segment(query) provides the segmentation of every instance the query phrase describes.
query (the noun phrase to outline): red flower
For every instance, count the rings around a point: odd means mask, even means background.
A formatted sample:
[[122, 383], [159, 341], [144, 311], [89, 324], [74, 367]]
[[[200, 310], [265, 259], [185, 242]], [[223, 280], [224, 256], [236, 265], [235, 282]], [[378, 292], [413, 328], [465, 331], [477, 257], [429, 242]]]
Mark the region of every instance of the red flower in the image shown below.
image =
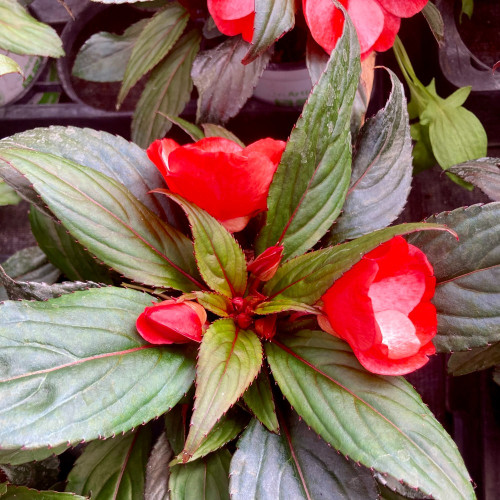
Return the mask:
[[[338, 0], [346, 9], [357, 31], [361, 49], [361, 58], [365, 57], [372, 51], [384, 51], [392, 47], [400, 26], [400, 18], [413, 16], [424, 8], [429, 0]], [[302, 0], [304, 15], [312, 36], [319, 45], [329, 53], [331, 53], [342, 33], [344, 20], [342, 12], [334, 4], [331, 0]]]
[[224, 34], [230, 36], [241, 34], [243, 39], [248, 42], [251, 42], [253, 37], [255, 10], [255, 0], [207, 0], [208, 9], [218, 29]]
[[170, 190], [182, 196], [205, 210], [217, 219], [230, 231], [234, 232], [242, 230], [252, 216], [267, 209], [267, 196], [270, 184], [286, 144], [269, 138], [260, 140], [244, 148], [227, 138], [209, 137], [192, 144], [181, 146], [171, 139], [156, 140], [146, 151], [149, 157], [162, 173]]
[[414, 246], [408, 244], [403, 238], [398, 236], [380, 246], [366, 255], [337, 281], [333, 285], [323, 296], [324, 308], [328, 321], [324, 317], [320, 324], [323, 329], [347, 341], [362, 365], [368, 370], [374, 373], [390, 375], [402, 375], [413, 371], [427, 363], [429, 354], [435, 354], [435, 348], [431, 341], [437, 331], [437, 320], [435, 307], [430, 302], [435, 290], [435, 281], [432, 268], [423, 252]]
[[152, 344], [161, 344], [184, 343], [191, 341], [201, 342], [204, 325], [207, 317], [205, 309], [197, 303], [185, 301], [186, 302], [180, 302], [173, 300], [167, 300], [150, 307], [146, 307], [143, 313], [137, 318], [136, 327], [140, 335], [148, 342]]
[[268, 248], [257, 257], [257, 258], [247, 265], [247, 270], [255, 276], [261, 281], [268, 281], [275, 275], [280, 263], [284, 249], [283, 245], [277, 245]]

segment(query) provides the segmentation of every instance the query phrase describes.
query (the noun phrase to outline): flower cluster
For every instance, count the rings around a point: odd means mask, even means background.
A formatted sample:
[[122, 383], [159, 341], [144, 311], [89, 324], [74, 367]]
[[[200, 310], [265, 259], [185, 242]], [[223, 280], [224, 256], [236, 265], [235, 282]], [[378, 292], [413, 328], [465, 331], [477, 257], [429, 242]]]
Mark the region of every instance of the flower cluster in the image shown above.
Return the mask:
[[[432, 339], [436, 333], [437, 322], [435, 308], [430, 302], [436, 286], [432, 268], [423, 252], [408, 243], [401, 237], [395, 237], [367, 254], [329, 288], [317, 305], [318, 323], [323, 330], [348, 342], [361, 364], [372, 373], [396, 375], [410, 372], [424, 365], [435, 351]], [[266, 210], [266, 202], [269, 186], [286, 144], [272, 139], [261, 140], [245, 148], [228, 139], [218, 138], [205, 138], [194, 144], [181, 146], [171, 139], [156, 140], [147, 151], [150, 158], [162, 173], [169, 188], [205, 210], [221, 222], [229, 231], [238, 231], [244, 228], [253, 215]], [[190, 341], [201, 342], [207, 316], [205, 310], [197, 302], [168, 300], [146, 309], [137, 322], [138, 332], [150, 343], [184, 343]], [[276, 332], [277, 314], [257, 318], [255, 308], [267, 299], [258, 287], [273, 277], [280, 264], [284, 246], [278, 245], [268, 249], [246, 265], [251, 278], [246, 295], [232, 297], [227, 313], [241, 329], [252, 329], [263, 338], [271, 340]]]

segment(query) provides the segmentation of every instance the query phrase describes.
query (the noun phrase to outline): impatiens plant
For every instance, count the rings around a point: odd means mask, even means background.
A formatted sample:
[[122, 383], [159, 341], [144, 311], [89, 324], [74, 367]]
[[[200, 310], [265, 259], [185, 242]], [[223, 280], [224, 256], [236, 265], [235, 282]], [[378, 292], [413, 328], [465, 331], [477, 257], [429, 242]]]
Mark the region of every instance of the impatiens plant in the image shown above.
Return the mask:
[[[0, 272], [0, 280], [11, 300], [0, 304], [0, 461], [7, 472], [22, 464], [72, 450], [78, 457], [67, 479], [66, 493], [44, 493], [47, 499], [74, 495], [102, 499], [261, 499], [379, 498], [382, 487], [392, 495], [445, 499], [474, 499], [474, 489], [456, 446], [414, 390], [400, 375], [422, 366], [434, 351], [447, 352], [485, 346], [498, 338], [498, 315], [473, 310], [477, 295], [459, 287], [475, 278], [482, 284], [477, 293], [483, 298], [496, 292], [494, 274], [500, 262], [498, 225], [500, 204], [479, 205], [436, 216], [433, 221], [390, 226], [405, 205], [411, 181], [411, 138], [402, 85], [390, 71], [393, 89], [385, 107], [367, 121], [353, 142], [350, 133], [351, 109], [360, 76], [360, 50], [353, 25], [347, 20], [326, 68], [312, 92], [286, 144], [266, 138], [244, 148], [219, 127], [222, 138], [204, 137], [200, 128], [188, 127], [198, 142], [183, 147], [168, 139], [154, 144], [148, 151], [107, 133], [65, 126], [37, 129], [0, 140], [0, 175], [32, 205], [32, 229], [41, 247], [71, 282], [54, 285], [17, 281]], [[0, 495], [26, 494], [25, 485], [0, 484]], [[227, 224], [243, 216], [246, 225]]]

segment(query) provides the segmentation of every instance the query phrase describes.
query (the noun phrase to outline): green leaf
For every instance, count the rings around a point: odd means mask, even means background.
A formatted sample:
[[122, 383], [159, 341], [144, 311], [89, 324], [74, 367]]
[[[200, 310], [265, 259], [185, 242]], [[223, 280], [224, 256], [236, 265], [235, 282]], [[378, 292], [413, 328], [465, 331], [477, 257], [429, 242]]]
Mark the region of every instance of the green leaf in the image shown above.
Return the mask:
[[231, 476], [230, 485], [231, 498], [238, 500], [253, 498], [288, 498], [310, 500], [318, 500], [324, 498], [358, 500], [377, 498], [377, 488], [370, 472], [347, 460], [321, 440], [293, 415], [280, 436], [268, 432], [255, 419], [249, 426], [238, 443], [238, 449], [232, 459], [230, 472]]
[[[39, 247], [29, 247], [16, 253], [1, 264], [6, 274], [15, 281], [34, 282], [44, 282], [50, 285], [54, 283], [60, 275], [60, 271], [53, 266], [48, 260], [45, 254], [41, 251]], [[0, 301], [8, 299], [7, 294], [4, 288], [0, 286]]]
[[440, 46], [444, 41], [445, 36], [444, 29], [444, 23], [443, 18], [439, 10], [433, 2], [428, 2], [423, 8], [422, 12], [435, 38]]
[[72, 293], [76, 291], [88, 290], [90, 288], [101, 286], [92, 282], [68, 282], [49, 285], [45, 283], [33, 282], [27, 282], [15, 281], [10, 278], [0, 265], [0, 282], [10, 300], [37, 300], [41, 301], [51, 299], [67, 293]]
[[179, 454], [183, 449], [186, 436], [186, 427], [188, 410], [191, 405], [184, 402], [188, 399], [192, 401], [192, 397], [185, 397], [180, 402], [165, 415], [165, 431], [169, 442], [175, 455]]
[[214, 48], [200, 52], [194, 62], [191, 75], [199, 93], [196, 118], [197, 123], [223, 123], [235, 116], [251, 96], [256, 85], [270, 58], [269, 52], [263, 54], [249, 64], [243, 65], [241, 61], [248, 50], [249, 45], [239, 37], [232, 37]]
[[262, 347], [259, 339], [252, 331], [240, 330], [230, 319], [221, 319], [212, 324], [203, 337], [198, 356], [195, 401], [189, 432], [182, 455], [183, 461], [187, 461], [194, 455], [216, 423], [240, 397], [256, 377], [261, 369], [262, 359]]
[[278, 2], [271, 0], [255, 0], [255, 6], [254, 31], [251, 45], [241, 63], [248, 64], [263, 53], [287, 32], [293, 28], [295, 23], [295, 15], [296, 5], [294, 0], [285, 0]]
[[0, 0], [0, 18], [2, 21], [2, 28], [0, 31], [0, 48], [19, 54], [30, 54], [55, 57], [59, 57], [65, 54], [62, 47], [62, 43], [55, 30], [49, 26], [40, 22], [35, 19], [15, 0]]
[[184, 108], [185, 104], [189, 101], [192, 89], [191, 68], [195, 57], [198, 52], [201, 36], [197, 30], [192, 30], [180, 38], [168, 55], [152, 72], [135, 110], [132, 122], [132, 140], [143, 148], [147, 147], [155, 140], [163, 137], [171, 127], [171, 121], [163, 116], [159, 112], [169, 116], [177, 116]]
[[290, 299], [282, 298], [274, 299], [270, 301], [260, 303], [254, 310], [255, 314], [265, 315], [288, 311], [306, 312], [312, 314], [317, 314], [318, 310], [315, 308], [301, 302]]
[[500, 202], [483, 205], [475, 205], [467, 208], [463, 207], [450, 212], [445, 212], [429, 218], [429, 222], [444, 224], [453, 230], [458, 234], [459, 240], [439, 234], [423, 233], [410, 237], [409, 242], [418, 247], [424, 252], [434, 268], [437, 284], [434, 300], [438, 315], [438, 335], [432, 340], [439, 352], [459, 351], [482, 346], [500, 340], [500, 315], [498, 310], [500, 255]]
[[478, 160], [466, 162], [450, 167], [447, 171], [474, 185], [480, 189], [494, 201], [500, 201], [500, 158], [483, 158]]
[[95, 258], [70, 236], [64, 227], [32, 206], [30, 212], [30, 217], [31, 229], [40, 247], [54, 265], [61, 270], [68, 279], [75, 281], [91, 281], [99, 283], [112, 284], [112, 280], [108, 269], [97, 262]]
[[77, 77], [90, 81], [97, 82], [117, 82], [123, 79], [128, 62], [138, 38], [148, 21], [147, 19], [143, 19], [127, 28], [122, 35], [106, 32], [99, 32], [92, 35], [83, 45], [79, 51], [75, 60], [72, 70], [72, 74]]
[[[170, 207], [165, 197], [153, 195], [149, 192], [156, 188], [166, 187], [162, 176], [157, 168], [148, 158], [146, 152], [134, 144], [120, 137], [106, 132], [74, 127], [51, 126], [47, 128], [38, 128], [17, 134], [0, 141], [0, 148], [22, 147], [56, 155], [93, 169], [114, 179], [128, 188], [132, 194], [152, 211], [174, 224], [175, 219], [170, 212]], [[43, 210], [45, 206], [39, 199], [30, 182], [9, 165], [0, 162], [0, 176], [4, 177], [29, 201]]]
[[199, 304], [210, 311], [219, 316], [223, 317], [228, 316], [228, 311], [231, 304], [230, 300], [226, 296], [215, 293], [209, 292], [195, 292], [195, 297]]
[[[263, 293], [273, 300], [290, 300], [311, 305], [315, 303], [333, 283], [338, 278], [360, 260], [363, 255], [395, 236], [407, 234], [417, 231], [430, 230], [446, 231], [445, 227], [437, 224], [421, 223], [409, 223], [395, 226], [379, 230], [347, 243], [308, 253], [290, 260], [280, 267], [275, 275], [263, 288]], [[451, 235], [446, 236], [453, 239]]]
[[7, 74], [15, 73], [19, 73], [20, 75], [24, 77], [23, 71], [16, 61], [0, 53], [0, 76]]
[[192, 123], [179, 117], [174, 116], [165, 114], [159, 112], [160, 115], [162, 115], [175, 125], [177, 125], [182, 130], [195, 142], [204, 138], [205, 136], [204, 132], [199, 127]]
[[169, 52], [184, 30], [189, 18], [187, 11], [178, 2], [172, 2], [163, 9], [159, 11], [151, 18], [147, 22], [136, 40], [129, 60], [127, 64], [117, 102], [118, 109], [132, 87], [137, 83], [139, 79], [158, 64]]
[[471, 19], [473, 12], [474, 4], [474, 0], [462, 0], [461, 10], [460, 21], [461, 23], [461, 18], [462, 14], [466, 14], [467, 15], [469, 19]]
[[13, 189], [3, 181], [0, 180], [0, 206], [12, 205], [16, 205], [22, 200], [17, 194], [14, 189]]
[[49, 489], [58, 482], [60, 474], [60, 461], [58, 456], [52, 456], [42, 460], [16, 465], [0, 465], [0, 469], [4, 474], [9, 483], [19, 486], [25, 486], [29, 488], [35, 488], [41, 490]]
[[18, 463], [41, 458], [66, 450], [68, 445], [125, 432], [160, 415], [176, 404], [192, 383], [194, 376], [194, 362], [177, 348], [156, 347], [148, 344], [137, 334], [135, 324], [137, 317], [151, 302], [152, 297], [137, 291], [109, 287], [70, 294], [44, 302], [6, 302], [0, 306], [0, 344], [2, 367], [0, 382], [0, 462]]
[[247, 273], [245, 256], [241, 248], [232, 235], [225, 229], [223, 225], [205, 211], [180, 196], [165, 190], [164, 194], [179, 204], [188, 216], [193, 236], [195, 257], [201, 275], [211, 289], [230, 298], [244, 295], [247, 283]]
[[236, 143], [245, 149], [245, 144], [234, 134], [225, 128], [220, 125], [215, 124], [211, 123], [203, 123], [202, 126], [204, 133], [206, 137], [220, 137], [228, 139]]
[[[231, 411], [219, 420], [214, 426], [201, 445], [189, 459], [188, 462], [191, 462], [207, 455], [212, 452], [221, 448], [226, 444], [236, 438], [247, 425], [249, 420], [248, 415], [241, 411]], [[182, 463], [183, 457], [180, 455], [170, 462], [170, 466]]]
[[500, 364], [500, 341], [493, 344], [483, 347], [476, 348], [469, 351], [453, 353], [448, 362], [448, 372], [455, 376], [463, 375], [489, 368]]
[[223, 449], [197, 461], [183, 465], [178, 465], [172, 468], [169, 485], [171, 500], [230, 500], [229, 493], [229, 467], [231, 459], [230, 453], [225, 449]]
[[107, 500], [112, 498], [118, 500], [143, 500], [146, 465], [151, 445], [152, 436], [150, 427], [146, 427], [134, 432], [103, 441], [94, 441], [87, 446], [76, 462], [68, 477], [66, 491], [76, 493], [97, 500]]
[[279, 424], [277, 418], [274, 400], [267, 370], [263, 368], [256, 379], [249, 387], [243, 396], [244, 401], [254, 415], [269, 431], [277, 433], [279, 430]]
[[283, 344], [275, 342], [266, 344], [266, 353], [274, 376], [284, 395], [309, 426], [337, 450], [368, 467], [392, 476], [436, 499], [475, 498], [468, 474], [455, 444], [434, 417], [411, 386], [401, 377], [384, 377], [371, 374], [362, 368], [346, 343], [323, 332], [313, 331], [304, 331], [283, 337]]
[[368, 120], [360, 132], [355, 155], [353, 159], [352, 175], [342, 214], [333, 225], [330, 240], [332, 244], [358, 237], [389, 225], [400, 213], [405, 206], [412, 179], [412, 167], [411, 140], [403, 86], [391, 70], [387, 70], [392, 80], [392, 91], [385, 108], [379, 111], [376, 116]]
[[267, 221], [258, 238], [256, 249], [258, 254], [278, 241], [284, 245], [284, 260], [302, 254], [314, 245], [326, 232], [339, 214], [347, 192], [351, 170], [350, 129], [351, 108], [358, 84], [360, 73], [359, 44], [356, 37], [356, 31], [350, 21], [346, 20], [343, 35], [330, 57], [326, 70], [312, 91], [300, 117], [293, 129], [269, 190]]
[[[3, 500], [77, 500], [85, 500], [85, 497], [80, 496], [70, 493], [64, 493], [53, 491], [39, 491], [19, 486], [9, 485], [2, 485], [0, 483], [0, 495]], [[2, 490], [2, 486], [6, 486], [3, 492]]]
[[190, 291], [200, 286], [196, 279], [197, 271], [192, 252], [192, 244], [184, 235], [160, 219], [135, 198], [126, 188], [114, 180], [96, 171], [59, 157], [26, 149], [5, 147], [0, 150], [0, 158], [28, 179], [44, 201], [75, 238], [106, 264], [134, 280], [154, 286], [170, 287], [185, 291]]
[[144, 494], [144, 500], [169, 500], [168, 489], [168, 483], [170, 475], [169, 463], [173, 455], [173, 452], [165, 433], [162, 433], [154, 446], [148, 461], [146, 469], [145, 487]]

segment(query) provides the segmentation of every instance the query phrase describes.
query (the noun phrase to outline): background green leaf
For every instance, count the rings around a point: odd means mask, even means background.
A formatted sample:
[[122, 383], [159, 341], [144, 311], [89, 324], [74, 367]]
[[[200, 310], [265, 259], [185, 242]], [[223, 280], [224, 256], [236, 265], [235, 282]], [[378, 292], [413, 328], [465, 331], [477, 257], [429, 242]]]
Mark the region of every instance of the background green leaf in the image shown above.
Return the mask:
[[433, 301], [436, 306], [438, 315], [438, 332], [433, 342], [439, 351], [444, 352], [466, 350], [473, 347], [479, 347], [500, 340], [500, 312], [498, 307], [500, 258], [500, 202], [495, 202], [490, 204], [459, 208], [451, 212], [446, 212], [430, 217], [429, 222], [445, 224], [458, 234], [459, 241], [443, 234], [420, 233], [409, 238], [409, 242], [418, 247], [425, 253], [433, 267], [437, 282], [436, 291]]
[[0, 180], [0, 206], [13, 205], [17, 205], [21, 201], [21, 197], [17, 195], [16, 191], [3, 181]]
[[196, 281], [197, 270], [192, 251], [192, 242], [181, 233], [161, 220], [134, 197], [123, 185], [96, 171], [59, 157], [26, 149], [0, 147], [0, 158], [32, 182], [34, 188], [75, 238], [106, 264], [134, 280], [155, 286], [171, 287], [185, 291], [191, 291], [201, 285]]
[[198, 52], [201, 36], [197, 30], [192, 30], [181, 37], [163, 61], [155, 67], [137, 104], [132, 121], [132, 140], [140, 146], [146, 148], [155, 140], [163, 137], [171, 127], [171, 121], [163, 116], [159, 112], [171, 116], [177, 116], [184, 108], [185, 104], [189, 101], [192, 89], [191, 68], [194, 58]]
[[470, 161], [452, 166], [447, 171], [472, 184], [480, 189], [494, 201], [500, 201], [500, 158], [482, 158], [478, 160]]
[[284, 395], [309, 426], [335, 448], [353, 460], [380, 472], [389, 474], [411, 487], [418, 487], [426, 494], [438, 499], [461, 498], [474, 499], [475, 495], [462, 459], [455, 444], [434, 417], [411, 386], [401, 377], [385, 377], [372, 374], [363, 369], [346, 343], [324, 332], [314, 331], [304, 331], [293, 334], [289, 334], [281, 340], [284, 344], [266, 343], [266, 353], [274, 376]]
[[291, 134], [281, 160], [270, 187], [268, 199], [268, 209], [266, 223], [258, 238], [256, 248], [258, 253], [279, 242], [284, 244], [284, 260], [299, 255], [313, 246], [326, 232], [340, 213], [347, 191], [350, 175], [351, 159], [349, 126], [353, 99], [357, 88], [360, 74], [359, 45], [354, 27], [350, 21], [345, 21], [343, 35], [330, 57], [327, 68], [314, 88]]
[[23, 72], [21, 68], [15, 60], [2, 54], [0, 54], [0, 76], [13, 73], [18, 73], [24, 77]]
[[483, 347], [476, 348], [469, 351], [459, 352], [453, 353], [450, 358], [448, 364], [448, 371], [454, 376], [463, 375], [477, 371], [483, 370], [500, 364], [500, 341], [493, 344]]
[[53, 491], [39, 491], [20, 486], [9, 485], [5, 485], [5, 492], [2, 491], [2, 485], [0, 485], [0, 495], [3, 500], [76, 500], [85, 500], [85, 497], [84, 497], [70, 493], [64, 493]]
[[0, 0], [0, 18], [2, 21], [2, 28], [0, 31], [0, 48], [19, 54], [33, 54], [45, 56], [58, 57], [64, 55], [62, 43], [55, 30], [51, 27], [34, 19], [16, 0]]
[[185, 462], [198, 450], [207, 435], [217, 422], [240, 397], [256, 377], [261, 368], [262, 360], [262, 348], [259, 338], [251, 331], [242, 330], [236, 327], [232, 320], [222, 319], [213, 323], [205, 333], [199, 350], [197, 371], [195, 401], [189, 432], [182, 455]]
[[224, 42], [214, 48], [200, 52], [194, 62], [191, 74], [199, 95], [198, 99], [196, 119], [197, 123], [224, 123], [231, 118], [236, 115], [251, 95], [262, 73], [269, 62], [270, 54], [266, 52], [247, 65], [243, 65], [241, 61], [249, 49], [249, 45], [239, 37], [231, 37]]
[[[311, 305], [315, 303], [333, 283], [338, 278], [360, 260], [362, 256], [394, 236], [408, 234], [416, 231], [431, 230], [445, 230], [443, 226], [437, 224], [421, 223], [408, 223], [386, 228], [369, 234], [347, 243], [308, 253], [290, 260], [280, 267], [275, 275], [263, 288], [263, 293], [279, 302], [282, 300], [299, 302]], [[449, 233], [448, 237], [453, 238]]]
[[212, 290], [231, 298], [244, 295], [247, 284], [247, 272], [245, 256], [242, 249], [231, 234], [225, 229], [223, 225], [205, 211], [194, 204], [175, 194], [165, 191], [166, 195], [179, 204], [188, 216], [193, 236], [195, 257], [198, 267], [203, 278]]
[[153, 347], [147, 344], [136, 332], [135, 323], [138, 316], [151, 302], [152, 297], [136, 291], [109, 287], [70, 294], [44, 302], [6, 302], [0, 305], [0, 348], [2, 364], [0, 383], [0, 462], [19, 463], [48, 456], [65, 450], [69, 444], [111, 436], [131, 429], [160, 415], [176, 404], [192, 383], [194, 376], [194, 362], [178, 348]]
[[122, 35], [106, 32], [99, 32], [92, 35], [83, 45], [79, 51], [75, 60], [72, 70], [72, 74], [77, 77], [90, 81], [97, 82], [115, 82], [123, 79], [128, 62], [138, 38], [148, 21], [147, 19], [142, 19], [127, 28]]
[[203, 129], [204, 133], [206, 137], [222, 137], [233, 141], [240, 145], [241, 147], [245, 148], [245, 144], [234, 134], [227, 129], [218, 124], [208, 123], [202, 123], [201, 125]]
[[181, 35], [185, 28], [189, 18], [187, 11], [178, 2], [173, 2], [168, 4], [165, 8], [157, 12], [145, 25], [143, 29], [140, 33], [134, 45], [124, 73], [122, 85], [118, 96], [117, 107], [119, 107], [132, 87], [139, 81], [139, 79], [159, 63], [168, 53]]
[[173, 451], [165, 433], [162, 433], [158, 438], [154, 446], [148, 461], [146, 471], [144, 496], [144, 500], [169, 500], [168, 489], [168, 483], [170, 475], [169, 463], [173, 455]]
[[60, 474], [60, 461], [58, 456], [52, 456], [43, 460], [14, 465], [10, 465], [4, 464], [0, 465], [0, 469], [5, 475], [9, 483], [19, 486], [25, 486], [29, 488], [35, 488], [39, 490], [48, 490], [58, 482]]
[[134, 432], [102, 441], [98, 440], [89, 444], [77, 460], [68, 477], [66, 491], [76, 493], [97, 500], [143, 500], [146, 466], [151, 446], [152, 435], [149, 426]]
[[295, 16], [296, 4], [294, 0], [285, 0], [278, 2], [271, 0], [255, 0], [255, 6], [254, 31], [252, 41], [247, 53], [242, 61], [243, 64], [247, 64], [263, 53], [277, 41], [282, 36], [293, 28], [295, 23]]
[[183, 465], [178, 465], [172, 468], [169, 484], [170, 494], [170, 500], [230, 500], [228, 489], [229, 483], [229, 468], [231, 456], [228, 450], [222, 449], [194, 462]]
[[360, 133], [354, 156], [350, 184], [341, 215], [332, 227], [330, 241], [333, 245], [347, 239], [352, 239], [389, 225], [400, 213], [404, 208], [411, 185], [412, 169], [411, 140], [403, 86], [391, 70], [387, 70], [392, 80], [392, 90], [386, 106], [366, 122]]

